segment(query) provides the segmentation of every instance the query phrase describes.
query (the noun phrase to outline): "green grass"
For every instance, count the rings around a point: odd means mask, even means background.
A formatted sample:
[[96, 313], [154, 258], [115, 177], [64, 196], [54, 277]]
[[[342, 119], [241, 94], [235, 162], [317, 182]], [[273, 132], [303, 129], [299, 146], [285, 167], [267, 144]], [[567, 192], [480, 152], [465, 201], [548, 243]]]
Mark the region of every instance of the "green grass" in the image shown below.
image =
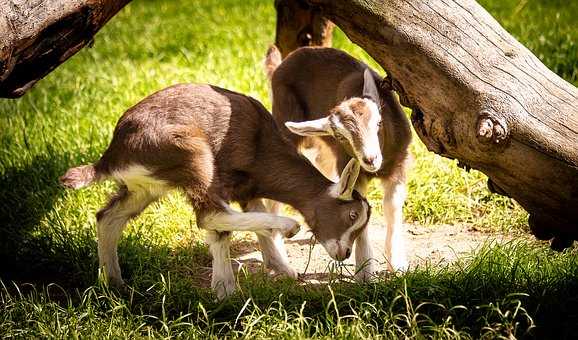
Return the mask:
[[99, 285], [82, 290], [65, 289], [56, 285], [41, 287], [5, 284], [0, 290], [0, 332], [11, 337], [103, 338], [152, 337], [175, 338], [221, 338], [225, 336], [253, 338], [375, 338], [394, 339], [403, 337], [456, 339], [461, 338], [510, 338], [514, 336], [531, 336], [539, 338], [571, 338], [578, 319], [576, 290], [578, 286], [578, 252], [555, 254], [543, 247], [516, 241], [501, 245], [486, 245], [470, 258], [465, 258], [451, 266], [443, 267], [430, 264], [409, 273], [372, 284], [361, 285], [343, 282], [314, 286], [300, 286], [288, 280], [274, 283], [267, 277], [256, 275], [240, 277], [241, 293], [220, 304], [213, 302], [208, 291], [197, 288], [186, 279], [170, 273], [156, 274], [156, 281], [137, 280], [138, 289], [122, 296]]
[[[301, 287], [290, 281], [274, 282], [256, 275], [242, 280], [243, 292], [221, 305], [213, 303], [211, 293], [194, 285], [202, 266], [210, 266], [210, 259], [184, 199], [176, 193], [150, 208], [127, 228], [120, 244], [121, 264], [127, 281], [139, 291], [132, 296], [119, 296], [95, 285], [97, 266], [94, 214], [103, 205], [113, 185], [106, 184], [75, 192], [61, 190], [56, 180], [69, 166], [95, 161], [108, 144], [115, 122], [123, 111], [151, 92], [178, 82], [207, 82], [254, 96], [269, 106], [267, 87], [261, 64], [265, 50], [274, 37], [274, 13], [271, 1], [138, 1], [130, 4], [97, 35], [94, 48], [84, 50], [53, 72], [20, 100], [0, 100], [0, 277], [6, 286], [0, 294], [0, 335], [14, 337], [104, 337], [180, 336], [203, 337], [242, 336], [253, 337], [399, 337], [493, 337], [494, 333], [523, 335], [532, 324], [528, 317], [539, 327], [534, 330], [568, 332], [578, 319], [574, 311], [577, 273], [576, 251], [554, 256], [542, 245], [514, 244], [504, 247], [489, 247], [459, 265], [439, 269], [433, 266], [366, 286], [339, 283], [332, 285], [334, 300], [328, 286]], [[484, 174], [459, 170], [455, 163], [429, 153], [417, 138], [411, 146], [416, 160], [409, 184], [409, 195], [405, 210], [405, 220], [421, 224], [466, 223], [483, 230], [513, 232], [525, 231], [527, 215], [514, 201], [487, 192]], [[578, 59], [575, 20], [578, 10], [576, 2], [548, 1], [486, 0], [482, 2], [509, 31], [539, 56], [548, 66], [570, 82], [577, 84]], [[336, 32], [335, 45], [373, 64], [362, 50], [348, 42], [342, 33]], [[374, 203], [380, 202], [381, 192], [373, 187], [369, 195]]]

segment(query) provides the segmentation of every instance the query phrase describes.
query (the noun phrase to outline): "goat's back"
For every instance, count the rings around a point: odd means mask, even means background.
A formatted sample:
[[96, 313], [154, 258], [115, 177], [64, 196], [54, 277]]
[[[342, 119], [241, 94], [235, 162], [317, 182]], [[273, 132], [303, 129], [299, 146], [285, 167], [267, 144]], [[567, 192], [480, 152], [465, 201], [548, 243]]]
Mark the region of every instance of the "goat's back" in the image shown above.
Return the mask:
[[[283, 95], [279, 92], [289, 89], [294, 92], [296, 96], [300, 98], [305, 109], [312, 114], [325, 114], [330, 109], [345, 99], [362, 95], [363, 87], [363, 72], [368, 66], [339, 49], [319, 47], [303, 47], [290, 54], [275, 71], [272, 78], [273, 99], [277, 95]], [[374, 74], [377, 84], [381, 80], [380, 75]]]
[[161, 90], [149, 96], [125, 112], [118, 122], [110, 145], [97, 165], [100, 172], [108, 173], [131, 164], [138, 164], [150, 167], [167, 169], [173, 167], [183, 166], [185, 162], [195, 162], [200, 153], [210, 153], [216, 162], [217, 155], [225, 153], [231, 154], [230, 164], [237, 162], [250, 162], [254, 154], [255, 134], [263, 124], [270, 126], [273, 122], [267, 110], [257, 101], [249, 97], [211, 85], [179, 84]]

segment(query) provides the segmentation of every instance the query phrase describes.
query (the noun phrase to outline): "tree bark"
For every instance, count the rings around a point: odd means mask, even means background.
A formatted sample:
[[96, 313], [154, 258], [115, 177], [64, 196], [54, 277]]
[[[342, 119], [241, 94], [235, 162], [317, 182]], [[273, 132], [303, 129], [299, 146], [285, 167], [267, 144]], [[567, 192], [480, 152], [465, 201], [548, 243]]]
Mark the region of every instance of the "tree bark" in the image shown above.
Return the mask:
[[275, 0], [275, 6], [277, 13], [276, 36], [275, 43], [284, 58], [291, 52], [296, 49], [303, 46], [323, 46], [330, 47], [332, 43], [332, 34], [334, 25], [328, 20], [323, 17], [317, 7], [311, 6], [304, 0]]
[[91, 41], [98, 30], [113, 16], [131, 0], [1, 0], [0, 5], [0, 97], [13, 98], [21, 96], [37, 82]]
[[503, 29], [479, 4], [472, 0], [309, 0], [312, 4], [321, 8], [324, 15], [342, 29], [352, 41], [364, 48], [387, 72], [404, 105], [412, 108], [412, 123], [417, 133], [429, 150], [452, 159], [458, 159], [463, 166], [480, 170], [489, 177], [488, 184], [491, 191], [515, 198], [530, 214], [529, 223], [532, 231], [539, 239], [552, 239], [552, 247], [556, 249], [567, 247], [578, 238], [578, 90], [545, 67], [541, 61]]

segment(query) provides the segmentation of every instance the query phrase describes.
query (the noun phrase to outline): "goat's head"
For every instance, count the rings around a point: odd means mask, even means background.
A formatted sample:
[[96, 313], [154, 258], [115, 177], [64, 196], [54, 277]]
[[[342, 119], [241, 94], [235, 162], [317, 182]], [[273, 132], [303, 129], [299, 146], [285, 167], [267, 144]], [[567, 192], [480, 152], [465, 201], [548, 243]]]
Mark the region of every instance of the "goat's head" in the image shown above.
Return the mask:
[[383, 161], [380, 144], [379, 136], [381, 124], [381, 116], [379, 108], [380, 101], [374, 78], [370, 70], [366, 69], [364, 73], [364, 81], [363, 96], [347, 99], [332, 109], [327, 116], [319, 119], [301, 122], [285, 122], [286, 127], [292, 132], [302, 136], [334, 136], [343, 148], [359, 161], [364, 170], [371, 172], [375, 172], [380, 169]]
[[360, 167], [358, 162], [353, 158], [343, 171], [339, 182], [333, 185], [329, 190], [326, 195], [321, 195], [314, 205], [314, 211], [311, 217], [307, 221], [316, 239], [321, 243], [332, 258], [339, 261], [345, 260], [350, 256], [352, 247], [355, 240], [367, 225], [371, 212], [371, 208], [366, 199], [361, 196], [354, 188], [359, 174]]

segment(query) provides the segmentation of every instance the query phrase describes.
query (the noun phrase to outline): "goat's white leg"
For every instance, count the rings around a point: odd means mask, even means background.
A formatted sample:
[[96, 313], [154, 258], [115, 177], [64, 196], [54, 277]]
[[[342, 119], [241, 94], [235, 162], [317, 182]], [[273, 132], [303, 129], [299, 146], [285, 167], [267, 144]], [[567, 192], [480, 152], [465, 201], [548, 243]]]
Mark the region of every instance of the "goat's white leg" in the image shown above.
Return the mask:
[[293, 269], [289, 263], [288, 257], [283, 235], [277, 231], [272, 231], [271, 236], [259, 234], [257, 235], [262, 253], [265, 267], [272, 269], [277, 273], [280, 273], [292, 278], [297, 279], [298, 275], [297, 271]]
[[[273, 270], [277, 273], [281, 273], [293, 278], [297, 278], [298, 274], [290, 265], [288, 259], [287, 252], [285, 247], [283, 234], [276, 229], [272, 229], [270, 235], [256, 232], [262, 254], [264, 266]], [[280, 209], [280, 203], [275, 201], [258, 199], [248, 202], [245, 207], [245, 211], [262, 212], [267, 211], [277, 213]]]
[[129, 219], [136, 217], [152, 202], [158, 198], [147, 191], [142, 190], [130, 191], [126, 186], [122, 186], [115, 196], [111, 198], [107, 206], [97, 213], [97, 231], [99, 263], [99, 267], [110, 284], [119, 287], [124, 285], [119, 264], [117, 251], [119, 239]]
[[372, 279], [377, 273], [378, 269], [378, 265], [377, 261], [374, 257], [372, 248], [369, 236], [369, 230], [367, 226], [358, 237], [355, 242], [355, 254], [356, 270], [355, 279], [360, 282], [366, 282]]
[[219, 301], [229, 296], [235, 291], [236, 283], [234, 274], [230, 258], [230, 232], [220, 232], [212, 230], [207, 230], [206, 241], [213, 259], [212, 266], [212, 274], [211, 287], [215, 292]]
[[[271, 237], [271, 229], [278, 229], [279, 232], [285, 234], [298, 232], [299, 226], [295, 220], [288, 218], [265, 213], [253, 212], [241, 213], [231, 210], [226, 210], [206, 214], [199, 221], [202, 228], [208, 231], [207, 241], [213, 258], [213, 272], [212, 287], [216, 292], [218, 298], [221, 299], [231, 294], [235, 288], [235, 282], [230, 260], [228, 234], [233, 231], [251, 231]], [[220, 234], [227, 234], [226, 238], [220, 237]]]
[[[360, 282], [364, 282], [368, 281], [375, 276], [378, 270], [378, 264], [376, 259], [374, 258], [373, 251], [369, 236], [369, 227], [367, 226], [358, 237], [355, 241], [355, 254], [356, 270], [355, 279]], [[366, 176], [360, 175], [356, 184], [356, 189], [361, 195], [365, 197], [367, 192], [368, 180]]]
[[409, 265], [406, 252], [406, 232], [403, 223], [403, 207], [406, 197], [406, 188], [404, 182], [382, 179], [382, 183], [384, 192], [383, 206], [383, 210], [385, 221], [386, 234], [385, 247], [385, 254], [388, 265], [388, 269], [391, 271], [401, 270], [402, 271], [407, 269]]
[[231, 210], [224, 212], [209, 214], [203, 217], [203, 228], [219, 231], [250, 231], [266, 235], [270, 235], [272, 229], [276, 229], [286, 237], [292, 237], [298, 233], [300, 229], [299, 223], [295, 220], [287, 217], [261, 212], [247, 212], [241, 213]]

